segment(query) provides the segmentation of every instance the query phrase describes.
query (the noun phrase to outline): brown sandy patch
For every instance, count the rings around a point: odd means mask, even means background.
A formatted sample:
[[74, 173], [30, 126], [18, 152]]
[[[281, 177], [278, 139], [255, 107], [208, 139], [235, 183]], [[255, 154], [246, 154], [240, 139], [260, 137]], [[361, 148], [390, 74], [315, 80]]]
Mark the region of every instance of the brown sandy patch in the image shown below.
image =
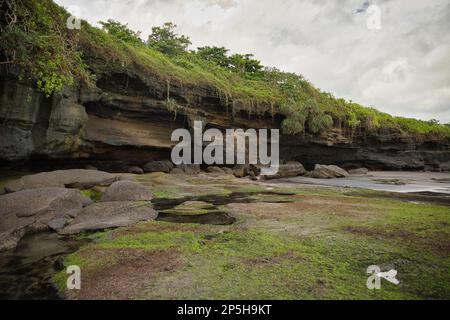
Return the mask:
[[444, 233], [437, 233], [432, 236], [434, 237], [426, 237], [418, 235], [410, 231], [404, 230], [386, 230], [374, 228], [349, 226], [343, 229], [347, 232], [355, 234], [367, 236], [380, 240], [389, 239], [400, 239], [406, 243], [415, 243], [428, 246], [435, 250], [446, 254], [450, 253], [450, 240], [448, 235]]
[[126, 300], [139, 298], [149, 282], [161, 273], [172, 272], [177, 269], [183, 264], [179, 252], [173, 249], [155, 252], [149, 252], [144, 250], [130, 249], [120, 249], [116, 250], [99, 250], [96, 254], [99, 260], [104, 255], [113, 254], [116, 258], [116, 263], [90, 271], [82, 272], [82, 288], [74, 298], [82, 300], [110, 299], [117, 300]]

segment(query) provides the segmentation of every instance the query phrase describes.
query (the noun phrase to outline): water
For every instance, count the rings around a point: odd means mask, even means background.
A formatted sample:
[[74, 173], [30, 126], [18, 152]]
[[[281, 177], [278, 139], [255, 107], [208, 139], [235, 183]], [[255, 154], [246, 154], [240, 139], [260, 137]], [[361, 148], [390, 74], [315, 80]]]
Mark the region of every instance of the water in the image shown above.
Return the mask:
[[83, 242], [74, 240], [69, 238], [60, 238], [57, 234], [51, 233], [42, 233], [25, 237], [21, 241], [16, 249], [8, 252], [0, 253], [0, 299], [5, 300], [33, 299], [48, 300], [55, 300], [61, 298], [58, 293], [52, 282], [52, 278], [58, 270], [56, 262], [62, 257], [77, 250]]

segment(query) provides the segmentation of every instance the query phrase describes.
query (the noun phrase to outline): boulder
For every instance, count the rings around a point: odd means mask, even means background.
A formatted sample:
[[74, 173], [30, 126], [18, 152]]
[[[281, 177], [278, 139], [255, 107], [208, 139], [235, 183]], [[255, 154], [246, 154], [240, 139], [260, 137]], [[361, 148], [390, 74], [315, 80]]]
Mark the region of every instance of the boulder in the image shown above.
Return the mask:
[[328, 179], [337, 178], [348, 177], [349, 173], [345, 170], [337, 166], [333, 165], [321, 165], [317, 164], [315, 167], [314, 171], [312, 172], [312, 176], [313, 178], [322, 179]]
[[119, 181], [114, 183], [108, 188], [104, 194], [101, 199], [102, 202], [121, 201], [151, 201], [153, 197], [152, 193], [144, 186], [136, 182], [130, 181]]
[[248, 168], [244, 165], [237, 165], [232, 168], [234, 176], [238, 178], [242, 178], [246, 176], [246, 168]]
[[96, 170], [72, 169], [74, 170], [60, 170], [51, 172], [47, 172], [25, 176], [19, 179], [6, 184], [5, 188], [6, 192], [11, 193], [29, 189], [48, 188], [69, 188], [88, 189], [98, 185], [107, 186], [115, 182], [118, 178], [111, 174]]
[[66, 235], [77, 234], [82, 232], [102, 230], [112, 228], [129, 226], [142, 221], [150, 221], [155, 219], [159, 214], [155, 211], [150, 203], [132, 201], [128, 202], [102, 202], [94, 204], [81, 210], [75, 219], [65, 228], [59, 231], [60, 234]]
[[128, 171], [128, 172], [132, 174], [136, 174], [139, 175], [144, 174], [144, 170], [141, 168], [137, 166], [131, 166]]
[[365, 175], [369, 173], [369, 170], [366, 168], [359, 168], [357, 169], [353, 169], [348, 171], [349, 174], [352, 175]]
[[167, 160], [168, 161], [153, 161], [148, 163], [144, 166], [143, 170], [148, 173], [159, 172], [170, 173], [170, 172], [174, 167], [173, 163], [171, 161]]
[[278, 179], [282, 178], [295, 177], [303, 175], [305, 175], [307, 172], [303, 165], [301, 163], [297, 162], [289, 162], [286, 164], [279, 165], [279, 169], [277, 174], [273, 175], [267, 175], [266, 174], [265, 179], [271, 180], [269, 179]]
[[51, 221], [53, 226], [62, 222], [53, 220], [58, 219], [69, 219], [84, 207], [93, 203], [91, 200], [83, 196], [80, 191], [76, 190], [60, 188], [43, 188], [41, 189], [30, 189], [0, 196], [0, 251], [14, 248], [22, 237], [27, 233], [44, 230], [47, 230]]

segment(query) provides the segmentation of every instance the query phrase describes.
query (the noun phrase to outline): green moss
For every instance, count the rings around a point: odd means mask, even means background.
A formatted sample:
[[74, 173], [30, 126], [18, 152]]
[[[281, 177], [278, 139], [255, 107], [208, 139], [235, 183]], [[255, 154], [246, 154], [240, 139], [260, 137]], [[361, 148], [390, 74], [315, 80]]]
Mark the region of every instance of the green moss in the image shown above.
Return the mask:
[[[429, 205], [420, 205], [392, 200], [351, 197], [336, 192], [332, 195], [314, 195], [314, 201], [340, 201], [341, 215], [336, 216], [328, 211], [329, 206], [317, 207], [312, 211], [300, 211], [296, 222], [278, 212], [273, 214], [277, 221], [274, 229], [268, 217], [242, 228], [240, 224], [225, 228], [217, 226], [182, 225], [157, 222], [144, 223], [136, 227], [103, 233], [97, 242], [70, 256], [69, 261], [75, 261], [87, 269], [98, 268], [96, 251], [108, 249], [139, 249], [153, 251], [176, 249], [188, 264], [174, 272], [165, 273], [149, 281], [146, 291], [141, 294], [141, 298], [193, 299], [396, 299], [447, 299], [450, 295], [449, 277], [450, 259], [443, 249], [435, 245], [450, 240], [450, 220], [448, 208]], [[371, 291], [366, 288], [367, 267], [374, 264], [386, 268], [394, 267], [399, 273], [400, 286], [396, 286], [383, 281], [381, 290]], [[360, 214], [343, 215], [345, 206], [360, 210]], [[294, 232], [296, 223], [303, 228], [311, 228], [312, 233]], [[243, 216], [243, 223], [251, 217]], [[281, 225], [292, 230], [287, 232]]]
[[81, 191], [83, 195], [89, 198], [93, 201], [96, 202], [100, 200], [102, 196], [102, 193], [96, 190], [92, 189], [86, 189], [88, 190], [83, 190]]
[[153, 194], [156, 199], [173, 199], [182, 198], [182, 196], [177, 192], [173, 190], [161, 190], [159, 191], [154, 191]]

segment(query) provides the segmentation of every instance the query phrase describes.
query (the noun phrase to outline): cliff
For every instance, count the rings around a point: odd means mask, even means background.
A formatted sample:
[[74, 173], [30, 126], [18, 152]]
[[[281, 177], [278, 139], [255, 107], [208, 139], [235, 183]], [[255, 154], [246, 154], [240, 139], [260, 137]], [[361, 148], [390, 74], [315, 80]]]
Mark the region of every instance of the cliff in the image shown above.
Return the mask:
[[[265, 71], [260, 74], [242, 74], [231, 72], [200, 60], [192, 53], [173, 58], [159, 53], [139, 42], [130, 44], [83, 22], [82, 30], [68, 31], [53, 41], [67, 41], [68, 50], [57, 52], [51, 41], [36, 51], [31, 50], [20, 62], [8, 61], [0, 66], [0, 163], [5, 166], [46, 168], [65, 167], [78, 167], [89, 164], [105, 170], [124, 171], [131, 165], [141, 165], [152, 160], [168, 159], [173, 144], [170, 140], [172, 130], [181, 127], [189, 128], [195, 120], [203, 120], [209, 128], [282, 128], [284, 133], [281, 137], [281, 160], [298, 160], [310, 169], [316, 163], [340, 165], [345, 168], [366, 167], [370, 169], [449, 171], [450, 167], [450, 128], [410, 119], [395, 118], [377, 111], [338, 99], [315, 88], [300, 76], [274, 71]], [[24, 16], [39, 20], [46, 16], [45, 28], [35, 22], [37, 32], [54, 35], [68, 15], [51, 1], [25, 1]], [[20, 24], [13, 28], [2, 21], [2, 61], [14, 47], [9, 41], [26, 42], [17, 37]], [[310, 122], [325, 116], [333, 120], [330, 126], [317, 131]], [[304, 112], [305, 101], [312, 100], [321, 110]], [[56, 71], [51, 68], [60, 55], [64, 58]], [[69, 61], [66, 72], [62, 65], [64, 61]]]
[[[146, 84], [135, 75], [129, 74], [99, 74], [98, 87], [94, 89], [82, 87], [77, 91], [66, 90], [49, 98], [44, 97], [32, 84], [12, 78], [2, 78], [0, 89], [0, 157], [4, 165], [24, 166], [73, 167], [90, 164], [102, 169], [124, 171], [130, 165], [142, 165], [151, 160], [169, 159], [172, 145], [170, 138], [173, 129], [191, 126], [194, 120], [203, 120], [209, 127], [222, 129], [229, 128], [278, 128], [283, 119], [281, 115], [250, 116], [243, 111], [232, 114], [224, 109], [216, 92], [207, 87], [187, 88], [171, 87], [171, 96], [176, 97], [179, 106], [176, 117], [167, 109], [165, 95], [165, 82], [156, 80], [151, 84]], [[366, 167], [372, 169], [411, 170], [432, 170], [443, 171], [450, 170], [450, 152], [448, 142], [437, 140], [419, 140], [413, 137], [389, 131], [358, 135], [351, 138], [344, 136], [342, 130], [334, 129], [319, 136], [281, 136], [281, 159], [286, 160], [297, 160], [310, 167], [317, 163], [336, 164], [346, 168]], [[196, 100], [195, 104], [183, 104], [188, 100]]]

